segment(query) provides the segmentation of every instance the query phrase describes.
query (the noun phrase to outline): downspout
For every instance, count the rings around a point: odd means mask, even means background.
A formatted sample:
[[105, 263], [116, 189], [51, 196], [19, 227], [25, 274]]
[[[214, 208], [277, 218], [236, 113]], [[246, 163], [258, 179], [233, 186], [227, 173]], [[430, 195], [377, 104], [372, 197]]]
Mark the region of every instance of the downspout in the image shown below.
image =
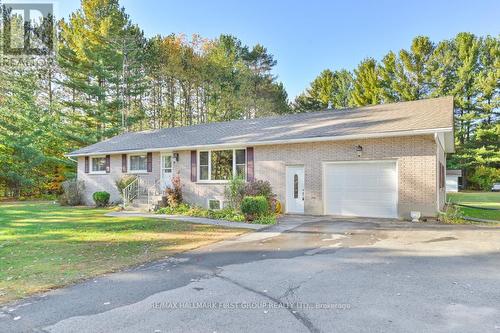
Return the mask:
[[73, 159], [71, 156], [64, 156], [67, 158], [72, 161], [76, 163], [78, 163], [78, 160]]

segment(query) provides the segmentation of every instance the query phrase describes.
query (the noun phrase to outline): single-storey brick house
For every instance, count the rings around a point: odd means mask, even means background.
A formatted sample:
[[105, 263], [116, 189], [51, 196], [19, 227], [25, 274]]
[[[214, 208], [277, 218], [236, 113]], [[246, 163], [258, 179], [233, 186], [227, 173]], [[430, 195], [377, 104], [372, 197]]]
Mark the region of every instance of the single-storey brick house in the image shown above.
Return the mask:
[[114, 182], [125, 175], [137, 175], [144, 184], [152, 184], [163, 189], [169, 186], [173, 175], [180, 174], [184, 198], [187, 202], [205, 207], [215, 207], [224, 205], [224, 189], [228, 180], [239, 174], [249, 181], [256, 179], [269, 181], [287, 213], [302, 214], [408, 218], [410, 211], [420, 211], [423, 216], [435, 216], [445, 203], [446, 153], [454, 153], [453, 101], [451, 97], [440, 98], [339, 110], [335, 110], [205, 124], [183, 127], [125, 133], [67, 154], [78, 161], [78, 178], [86, 183], [85, 202], [92, 205], [92, 192], [104, 190], [110, 192], [112, 201], [121, 201], [121, 196]]

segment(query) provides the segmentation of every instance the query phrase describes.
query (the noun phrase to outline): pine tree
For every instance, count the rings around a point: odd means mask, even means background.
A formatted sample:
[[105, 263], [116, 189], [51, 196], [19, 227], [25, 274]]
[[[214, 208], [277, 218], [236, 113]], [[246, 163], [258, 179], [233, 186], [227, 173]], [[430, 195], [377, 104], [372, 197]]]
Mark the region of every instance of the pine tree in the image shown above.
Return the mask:
[[134, 98], [142, 94], [141, 81], [141, 70], [136, 67], [142, 60], [143, 41], [142, 33], [138, 28], [132, 25], [123, 8], [120, 8], [117, 0], [83, 0], [81, 9], [72, 14], [68, 22], [61, 21], [60, 28], [59, 64], [65, 76], [63, 83], [70, 95], [65, 102], [67, 106], [71, 108], [71, 121], [82, 145], [95, 142], [119, 133], [130, 113], [130, 109], [136, 105]]
[[321, 72], [319, 76], [311, 83], [309, 88], [302, 94], [297, 97], [294, 102], [294, 107], [296, 112], [303, 112], [321, 110], [329, 107], [337, 109], [340, 109], [348, 107], [353, 86], [353, 78], [351, 73], [346, 70], [336, 71], [327, 70]]
[[351, 96], [351, 103], [355, 106], [360, 106], [378, 104], [382, 102], [382, 86], [379, 77], [379, 69], [376, 61], [372, 58], [368, 58], [363, 60], [354, 71], [355, 73], [354, 87]]

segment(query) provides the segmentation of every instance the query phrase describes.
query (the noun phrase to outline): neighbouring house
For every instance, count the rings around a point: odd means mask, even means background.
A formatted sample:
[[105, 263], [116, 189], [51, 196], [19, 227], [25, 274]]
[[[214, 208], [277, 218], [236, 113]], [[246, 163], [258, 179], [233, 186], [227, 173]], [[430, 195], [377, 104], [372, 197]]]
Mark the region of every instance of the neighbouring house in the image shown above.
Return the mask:
[[92, 204], [92, 192], [104, 190], [110, 192], [112, 201], [122, 200], [114, 182], [124, 175], [138, 175], [143, 187], [156, 187], [162, 190], [169, 186], [173, 175], [179, 175], [182, 181], [184, 199], [190, 203], [205, 207], [224, 206], [224, 189], [228, 180], [239, 174], [248, 181], [256, 179], [269, 181], [287, 213], [296, 214], [359, 216], [397, 218], [408, 218], [411, 211], [420, 211], [423, 216], [435, 216], [445, 203], [446, 153], [454, 153], [453, 98], [439, 98], [339, 110], [334, 110], [243, 120], [125, 133], [70, 153], [68, 157], [78, 159], [78, 179], [83, 180], [86, 186], [85, 203]]
[[447, 170], [446, 173], [446, 192], [458, 192], [459, 190], [459, 186], [461, 185], [462, 171], [460, 170]]

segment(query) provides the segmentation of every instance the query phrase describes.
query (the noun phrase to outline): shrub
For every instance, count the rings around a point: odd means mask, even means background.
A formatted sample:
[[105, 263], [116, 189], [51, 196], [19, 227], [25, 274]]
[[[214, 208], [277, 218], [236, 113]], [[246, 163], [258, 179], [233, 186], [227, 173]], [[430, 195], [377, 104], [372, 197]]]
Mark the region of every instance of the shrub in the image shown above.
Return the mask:
[[246, 196], [243, 200], [241, 204], [241, 210], [244, 215], [249, 222], [268, 213], [269, 209], [269, 206], [267, 198], [263, 196]]
[[480, 166], [475, 169], [473, 175], [468, 179], [474, 183], [482, 190], [486, 191], [490, 191], [493, 184], [500, 181], [500, 169], [492, 167]]
[[180, 177], [181, 176], [177, 175], [173, 177], [172, 178], [172, 187], [166, 189], [165, 192], [167, 199], [168, 206], [175, 207], [181, 204], [183, 200], [182, 193], [182, 186], [181, 182]]
[[74, 206], [82, 204], [83, 193], [84, 189], [84, 181], [73, 180], [69, 180], [62, 182], [61, 186], [63, 191], [62, 195], [59, 198], [59, 204], [64, 205]]
[[264, 196], [268, 202], [269, 212], [274, 212], [276, 208], [276, 195], [273, 193], [271, 185], [269, 181], [256, 180], [249, 182], [245, 185], [244, 196]]
[[229, 221], [241, 222], [245, 221], [245, 217], [242, 214], [235, 210], [231, 208], [223, 208], [225, 209], [217, 210], [208, 210], [206, 216], [206, 217], [214, 219], [228, 220]]
[[116, 181], [115, 183], [120, 193], [121, 194], [126, 187], [130, 185], [133, 181], [137, 179], [137, 177], [128, 175], [129, 176], [124, 176], [117, 180]]
[[221, 210], [210, 210], [195, 206], [190, 207], [190, 206], [184, 203], [182, 203], [175, 207], [166, 207], [162, 208], [157, 211], [158, 214], [175, 215], [179, 215], [197, 217], [202, 217], [216, 219], [220, 219], [230, 221], [235, 221], [240, 222], [245, 220], [245, 217], [240, 213], [230, 208], [226, 208]]
[[253, 223], [258, 224], [263, 224], [267, 225], [276, 224], [276, 216], [273, 214], [268, 214], [260, 217], [253, 221]]
[[104, 207], [108, 205], [110, 197], [110, 195], [108, 192], [102, 191], [100, 192], [94, 192], [93, 195], [93, 199], [97, 207]]
[[273, 197], [274, 199], [275, 195], [272, 191], [272, 189], [271, 185], [269, 181], [255, 180], [245, 184], [244, 192], [244, 196], [264, 196], [269, 202]]
[[441, 215], [440, 213], [440, 218], [444, 223], [453, 224], [461, 223], [465, 220], [462, 219], [462, 213], [459, 207], [451, 203], [447, 203], [444, 211]]
[[231, 180], [225, 188], [225, 193], [224, 191], [225, 198], [229, 206], [234, 209], [239, 210], [242, 201], [245, 194], [245, 180], [241, 177], [236, 177]]
[[182, 203], [174, 207], [170, 206], [169, 206], [161, 208], [157, 211], [158, 214], [175, 215], [186, 215], [186, 214], [191, 208], [188, 204]]

